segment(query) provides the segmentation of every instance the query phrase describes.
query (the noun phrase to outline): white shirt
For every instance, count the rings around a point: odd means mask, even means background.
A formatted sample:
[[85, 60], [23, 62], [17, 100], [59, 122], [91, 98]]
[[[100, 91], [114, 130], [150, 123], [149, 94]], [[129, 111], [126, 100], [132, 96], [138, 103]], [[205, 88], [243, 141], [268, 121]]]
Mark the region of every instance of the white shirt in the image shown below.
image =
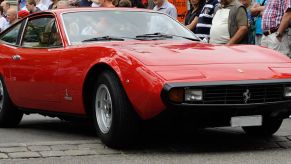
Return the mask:
[[212, 25], [210, 31], [210, 43], [215, 44], [226, 44], [230, 40], [230, 36], [229, 32], [228, 23], [229, 13], [230, 9], [218, 9], [212, 21]]
[[7, 28], [8, 26], [9, 28], [9, 24], [7, 20], [5, 19], [7, 18], [1, 17], [0, 20], [0, 32], [1, 32]]
[[41, 3], [46, 7], [46, 11], [52, 2], [51, 1], [51, 0], [41, 0], [40, 4]]
[[98, 4], [94, 2], [91, 4], [91, 7], [100, 7], [100, 4]]
[[41, 3], [37, 4], [36, 7], [37, 7], [42, 11], [48, 10], [48, 6], [45, 5]]
[[157, 5], [152, 9], [155, 11], [159, 11], [167, 14], [172, 17], [172, 18], [177, 19], [177, 10], [175, 6], [171, 3], [166, 0], [165, 0], [162, 6], [160, 7], [157, 6]]

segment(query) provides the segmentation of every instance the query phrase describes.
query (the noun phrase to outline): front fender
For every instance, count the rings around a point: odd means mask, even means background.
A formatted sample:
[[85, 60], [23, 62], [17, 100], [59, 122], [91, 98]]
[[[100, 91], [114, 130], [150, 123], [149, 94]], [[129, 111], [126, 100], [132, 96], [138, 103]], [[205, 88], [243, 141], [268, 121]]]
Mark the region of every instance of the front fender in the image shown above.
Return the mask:
[[122, 85], [133, 107], [142, 119], [149, 119], [155, 116], [165, 109], [165, 106], [161, 100], [160, 95], [163, 87], [164, 81], [163, 79], [133, 58], [129, 57], [125, 59], [127, 60], [121, 59], [117, 59], [113, 62], [110, 63], [112, 67], [115, 71], [119, 77]]
[[[149, 119], [155, 116], [165, 109], [165, 107], [160, 97], [164, 82], [159, 76], [151, 71], [141, 63], [134, 58], [127, 54], [120, 51], [118, 52], [110, 48], [106, 48], [105, 51], [100, 51], [95, 55], [91, 55], [91, 60], [95, 56], [94, 60], [92, 60], [87, 70], [86, 68], [83, 79], [84, 79], [83, 84], [88, 85], [87, 80], [85, 79], [98, 77], [98, 73], [104, 69], [110, 69], [114, 71], [120, 80], [126, 94], [134, 109], [142, 119]], [[86, 92], [84, 88], [82, 89]]]

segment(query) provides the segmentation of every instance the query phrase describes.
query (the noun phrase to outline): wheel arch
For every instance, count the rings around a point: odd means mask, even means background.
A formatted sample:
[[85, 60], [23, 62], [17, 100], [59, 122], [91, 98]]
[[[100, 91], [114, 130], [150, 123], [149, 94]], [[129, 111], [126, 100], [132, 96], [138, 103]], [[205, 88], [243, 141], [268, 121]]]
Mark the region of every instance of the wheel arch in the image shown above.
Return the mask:
[[83, 83], [83, 87], [82, 96], [84, 109], [88, 117], [92, 116], [92, 106], [94, 87], [93, 83], [97, 80], [98, 76], [101, 72], [105, 70], [109, 70], [115, 74], [119, 81], [121, 86], [124, 91], [133, 110], [142, 120], [146, 120], [152, 118], [162, 112], [166, 108], [160, 98], [160, 91], [162, 90], [163, 80], [157, 76], [151, 71], [138, 62], [131, 62], [135, 60], [129, 61], [116, 63], [119, 61], [113, 60], [102, 60], [89, 68], [84, 78]]
[[[111, 71], [112, 72], [116, 75], [119, 80], [120, 84], [121, 82], [121, 76], [120, 72], [118, 68], [112, 68], [109, 64], [105, 63], [98, 63], [91, 67], [91, 68], [86, 75], [83, 85], [83, 90], [82, 94], [85, 110], [89, 118], [92, 113], [91, 109], [91, 103], [93, 100], [93, 99], [92, 95], [94, 91], [94, 87], [93, 83], [97, 80], [99, 74], [104, 71], [107, 70]], [[118, 70], [115, 70], [116, 69]]]
[[0, 72], [0, 79], [2, 79], [2, 82], [5, 87], [6, 87], [7, 93], [7, 94], [11, 100], [10, 100], [12, 104], [16, 106], [16, 105], [13, 100], [13, 99], [10, 94], [10, 88], [11, 87], [7, 86], [7, 81], [8, 79], [6, 78], [11, 78], [6, 76], [5, 75], [1, 67]]

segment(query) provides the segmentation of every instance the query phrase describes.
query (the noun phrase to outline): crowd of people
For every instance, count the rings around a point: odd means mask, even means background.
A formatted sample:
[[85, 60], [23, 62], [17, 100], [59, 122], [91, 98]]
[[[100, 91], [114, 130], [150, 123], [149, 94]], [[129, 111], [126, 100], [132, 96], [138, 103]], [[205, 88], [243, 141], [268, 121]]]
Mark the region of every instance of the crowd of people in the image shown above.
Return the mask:
[[[190, 4], [190, 8], [185, 16], [185, 26], [200, 38], [206, 42], [217, 44], [224, 44], [228, 45], [233, 44], [254, 44], [264, 46], [278, 51], [286, 55], [291, 55], [290, 50], [290, 46], [291, 42], [288, 38], [288, 29], [291, 25], [291, 0], [253, 0], [253, 2], [250, 0], [189, 0]], [[18, 11], [10, 6], [9, 2], [5, 0], [1, 2], [0, 11], [0, 32], [7, 28], [17, 20], [17, 18], [21, 18], [29, 14], [46, 10], [67, 8], [74, 7], [129, 7], [146, 8], [165, 13], [177, 20], [177, 10], [175, 6], [166, 0], [19, 0], [18, 7]]]
[[[220, 3], [216, 0], [190, 0], [191, 4], [191, 7], [186, 16], [185, 25], [202, 39], [205, 39], [211, 43], [224, 44], [256, 44], [276, 50], [286, 55], [291, 55], [290, 50], [290, 37], [288, 41], [288, 27], [290, 27], [291, 17], [291, 0], [255, 0], [255, 2], [251, 2], [251, 0], [220, 0]], [[201, 31], [201, 26], [204, 30]]]

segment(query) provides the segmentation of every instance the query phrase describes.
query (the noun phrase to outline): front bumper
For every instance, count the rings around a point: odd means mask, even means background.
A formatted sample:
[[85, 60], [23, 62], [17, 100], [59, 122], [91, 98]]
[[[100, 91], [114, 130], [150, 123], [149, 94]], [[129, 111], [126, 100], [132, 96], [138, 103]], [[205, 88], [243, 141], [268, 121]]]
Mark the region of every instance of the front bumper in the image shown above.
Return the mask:
[[[268, 87], [272, 87], [275, 85], [280, 87], [289, 86], [291, 85], [291, 79], [278, 79], [274, 80], [260, 80], [238, 81], [209, 82], [199, 83], [169, 83], [165, 85], [161, 95], [162, 100], [166, 104], [167, 108], [164, 113], [170, 113], [174, 116], [177, 115], [181, 118], [188, 120], [193, 120], [207, 123], [213, 123], [217, 121], [222, 120], [227, 121], [224, 123], [229, 123], [229, 119], [234, 116], [265, 115], [274, 117], [287, 118], [291, 113], [291, 98], [287, 98], [283, 97], [276, 99], [277, 98], [268, 99], [267, 91]], [[217, 87], [227, 88], [229, 87], [236, 88], [236, 92], [237, 99], [243, 99], [246, 88], [252, 93], [254, 97], [261, 101], [251, 101], [247, 102], [243, 101], [217, 101], [193, 102], [188, 103], [184, 102], [179, 103], [171, 101], [168, 96], [169, 92], [172, 88], [180, 87], [191, 88], [197, 88], [201, 89]], [[263, 96], [258, 98], [258, 92], [264, 92]], [[255, 89], [258, 87], [263, 88], [262, 91]], [[218, 96], [224, 95], [226, 94], [218, 94]], [[211, 102], [219, 102], [217, 104]], [[229, 102], [237, 102], [235, 103], [227, 103]], [[220, 100], [222, 98], [216, 97]], [[227, 93], [230, 95], [233, 93]], [[282, 92], [280, 90], [278, 93]]]

